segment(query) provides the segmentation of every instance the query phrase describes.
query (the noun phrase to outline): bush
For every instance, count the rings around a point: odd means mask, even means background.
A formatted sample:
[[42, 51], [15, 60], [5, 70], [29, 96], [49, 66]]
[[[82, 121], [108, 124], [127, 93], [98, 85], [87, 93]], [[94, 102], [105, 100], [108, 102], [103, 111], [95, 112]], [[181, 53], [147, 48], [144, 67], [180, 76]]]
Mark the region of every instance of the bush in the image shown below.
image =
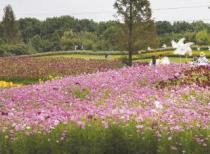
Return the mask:
[[35, 35], [30, 41], [29, 43], [36, 51], [40, 52], [44, 52], [48, 51], [53, 50], [53, 42], [52, 44], [49, 40], [45, 39], [42, 39], [39, 35]]
[[4, 44], [0, 45], [0, 56], [15, 55], [20, 55], [29, 54], [30, 51], [29, 50], [28, 46], [23, 43], [19, 43], [21, 44], [10, 45], [12, 44]]
[[[93, 124], [83, 127], [79, 127], [75, 125], [61, 125], [49, 133], [39, 134], [41, 133], [33, 134], [29, 134], [30, 130], [25, 131], [27, 132], [17, 133], [14, 137], [14, 134], [0, 133], [0, 153], [5, 154], [170, 154], [176, 154], [181, 153], [192, 154], [208, 154], [210, 149], [208, 136], [209, 130], [186, 130], [182, 132], [178, 132], [173, 134], [164, 132], [158, 136], [154, 129], [144, 129], [140, 130], [135, 127], [130, 122], [129, 125], [123, 124], [118, 125], [114, 124], [109, 125], [109, 128], [105, 128], [100, 125], [100, 123], [94, 122]], [[205, 140], [200, 145], [199, 141], [201, 140]]]

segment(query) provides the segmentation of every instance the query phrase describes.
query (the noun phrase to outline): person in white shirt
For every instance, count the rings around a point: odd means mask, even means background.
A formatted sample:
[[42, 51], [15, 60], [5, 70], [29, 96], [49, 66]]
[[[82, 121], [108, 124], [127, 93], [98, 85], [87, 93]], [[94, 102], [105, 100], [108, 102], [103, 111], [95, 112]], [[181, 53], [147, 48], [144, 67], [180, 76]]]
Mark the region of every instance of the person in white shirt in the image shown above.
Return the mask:
[[207, 58], [206, 57], [204, 52], [202, 52], [201, 51], [200, 56], [197, 61], [198, 65], [208, 65], [209, 63]]

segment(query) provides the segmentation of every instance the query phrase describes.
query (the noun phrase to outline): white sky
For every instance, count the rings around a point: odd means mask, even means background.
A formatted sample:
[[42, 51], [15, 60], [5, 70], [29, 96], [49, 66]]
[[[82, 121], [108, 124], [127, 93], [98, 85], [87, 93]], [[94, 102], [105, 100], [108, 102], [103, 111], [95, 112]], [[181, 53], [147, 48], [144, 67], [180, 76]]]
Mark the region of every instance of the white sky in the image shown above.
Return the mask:
[[[0, 0], [0, 20], [2, 19], [3, 9], [7, 4], [11, 4], [17, 18], [26, 17], [35, 17], [39, 19], [43, 20], [47, 17], [59, 16], [64, 15], [70, 15], [80, 19], [84, 18], [93, 19], [97, 21], [105, 21], [115, 19], [113, 16], [116, 12], [113, 8], [113, 3], [114, 5], [115, 0]], [[207, 7], [203, 7], [199, 8], [184, 9], [170, 10], [153, 10], [153, 18], [156, 20], [166, 20], [170, 21], [181, 20], [188, 20], [186, 21], [205, 19], [205, 22], [210, 22], [210, 9]], [[210, 5], [210, 0], [150, 0], [152, 9], [167, 8], [181, 7], [192, 6], [206, 6]]]

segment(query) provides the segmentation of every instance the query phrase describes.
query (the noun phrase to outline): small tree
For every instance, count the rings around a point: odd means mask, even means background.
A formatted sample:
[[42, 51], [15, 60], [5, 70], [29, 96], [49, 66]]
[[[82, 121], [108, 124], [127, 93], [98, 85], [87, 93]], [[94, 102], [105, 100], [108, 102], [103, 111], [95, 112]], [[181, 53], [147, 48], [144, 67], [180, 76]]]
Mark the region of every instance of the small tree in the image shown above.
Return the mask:
[[133, 65], [132, 64], [133, 45], [133, 39], [134, 25], [139, 23], [149, 21], [151, 17], [152, 13], [151, 15], [150, 2], [147, 0], [116, 0], [115, 5], [114, 3], [114, 8], [117, 9], [117, 14], [122, 17], [124, 22], [126, 26], [127, 32], [128, 30], [128, 36], [127, 34], [128, 40], [127, 44], [129, 55], [129, 66]]
[[2, 22], [2, 25], [3, 37], [7, 43], [16, 43], [21, 41], [20, 33], [18, 29], [17, 22], [16, 24], [14, 13], [11, 6], [9, 5], [7, 5], [4, 9], [4, 14]]

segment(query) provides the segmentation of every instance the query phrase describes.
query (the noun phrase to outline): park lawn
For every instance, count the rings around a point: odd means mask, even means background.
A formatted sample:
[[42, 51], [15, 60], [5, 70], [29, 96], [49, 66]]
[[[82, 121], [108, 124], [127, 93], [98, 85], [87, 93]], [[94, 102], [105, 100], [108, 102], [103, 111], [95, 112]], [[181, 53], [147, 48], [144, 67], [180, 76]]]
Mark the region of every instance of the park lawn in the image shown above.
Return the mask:
[[[179, 62], [184, 63], [192, 61], [192, 58], [181, 58], [181, 62], [180, 59], [180, 58], [175, 57], [171, 57], [169, 58], [172, 63], [181, 63]], [[149, 62], [147, 63], [151, 62], [151, 59], [140, 59], [135, 61], [140, 62]]]

